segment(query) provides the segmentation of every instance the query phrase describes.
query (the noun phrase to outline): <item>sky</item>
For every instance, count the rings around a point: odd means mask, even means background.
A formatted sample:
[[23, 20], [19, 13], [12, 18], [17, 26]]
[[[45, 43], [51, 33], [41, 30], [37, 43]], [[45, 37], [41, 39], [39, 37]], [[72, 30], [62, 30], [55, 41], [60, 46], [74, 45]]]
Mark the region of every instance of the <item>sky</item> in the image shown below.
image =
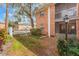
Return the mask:
[[[6, 4], [0, 4], [0, 22], [4, 22], [6, 13]], [[8, 15], [8, 19], [10, 20], [14, 20], [13, 15], [14, 11], [15, 10], [9, 7], [8, 10], [9, 8]], [[27, 21], [24, 22], [29, 23], [28, 19]]]
[[[3, 22], [5, 20], [6, 10], [6, 4], [2, 4], [1, 6], [0, 4], [0, 22]], [[9, 14], [9, 20], [10, 18], [11, 20], [13, 11], [10, 7], [8, 12], [9, 12], [8, 16]]]
[[[0, 22], [4, 22], [6, 14], [6, 4], [0, 4]], [[10, 7], [9, 6], [8, 17], [9, 20], [14, 20], [13, 13], [14, 15], [14, 9]], [[30, 22], [28, 18], [25, 18], [26, 22], [25, 20], [24, 23], [29, 23]], [[37, 6], [38, 6], [38, 5], [37, 4]], [[34, 18], [35, 20], [35, 17]], [[23, 19], [24, 19], [24, 18], [23, 17]], [[26, 19], [27, 19], [27, 20], [26, 21]]]
[[6, 4], [4, 4], [0, 6], [0, 21], [3, 21], [5, 17], [5, 15], [6, 9], [4, 8], [6, 8], [5, 5]]

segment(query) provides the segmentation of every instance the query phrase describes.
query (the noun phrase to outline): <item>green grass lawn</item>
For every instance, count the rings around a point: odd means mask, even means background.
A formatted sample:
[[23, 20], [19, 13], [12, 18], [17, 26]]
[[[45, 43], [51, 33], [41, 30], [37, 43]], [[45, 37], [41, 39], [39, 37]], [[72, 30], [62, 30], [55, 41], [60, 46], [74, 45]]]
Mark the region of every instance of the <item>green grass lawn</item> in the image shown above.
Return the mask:
[[14, 38], [15, 38], [12, 46], [8, 51], [8, 54], [11, 55], [24, 55], [22, 56], [27, 55], [37, 55], [39, 51], [40, 48], [42, 48], [44, 47], [40, 45], [40, 41], [39, 36], [33, 36], [19, 35], [15, 35]]
[[12, 47], [9, 49], [8, 50], [8, 54], [11, 55], [20, 56], [24, 56], [35, 55], [33, 52], [28, 49], [29, 48], [24, 47], [24, 45], [20, 43], [20, 42], [15, 39], [14, 40]]

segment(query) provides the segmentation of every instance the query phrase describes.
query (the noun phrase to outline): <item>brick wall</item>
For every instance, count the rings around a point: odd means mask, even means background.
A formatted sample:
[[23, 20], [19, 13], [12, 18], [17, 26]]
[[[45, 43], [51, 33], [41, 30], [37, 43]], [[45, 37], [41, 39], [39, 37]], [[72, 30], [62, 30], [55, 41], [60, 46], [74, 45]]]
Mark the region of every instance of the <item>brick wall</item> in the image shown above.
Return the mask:
[[1, 29], [5, 28], [5, 24], [4, 23], [0, 23], [0, 29]]
[[[44, 9], [46, 10], [40, 11], [43, 12], [44, 12], [44, 16], [40, 16], [40, 12], [39, 13], [36, 14], [36, 24], [37, 28], [40, 28], [41, 23], [42, 24], [44, 28], [43, 31], [44, 34], [48, 34], [48, 7], [46, 8]], [[51, 8], [50, 9], [50, 32], [51, 36], [53, 34], [55, 34], [55, 6], [52, 2], [49, 7]]]
[[44, 12], [44, 16], [42, 16], [41, 17], [40, 12], [36, 15], [36, 24], [37, 28], [40, 28], [43, 24], [43, 29], [44, 27], [43, 32], [45, 34], [49, 33], [47, 32], [48, 30], [47, 31], [48, 27], [48, 9], [45, 10], [41, 12]]
[[55, 33], [55, 4], [50, 4], [50, 14], [51, 12], [50, 19], [50, 25], [51, 35], [54, 35]]
[[[76, 30], [77, 38], [79, 41], [79, 20], [78, 18], [76, 21]], [[79, 4], [77, 4], [77, 15], [79, 19], [79, 17]]]
[[56, 11], [59, 11], [68, 9], [74, 7], [76, 7], [76, 3], [59, 3], [55, 5], [56, 9]]

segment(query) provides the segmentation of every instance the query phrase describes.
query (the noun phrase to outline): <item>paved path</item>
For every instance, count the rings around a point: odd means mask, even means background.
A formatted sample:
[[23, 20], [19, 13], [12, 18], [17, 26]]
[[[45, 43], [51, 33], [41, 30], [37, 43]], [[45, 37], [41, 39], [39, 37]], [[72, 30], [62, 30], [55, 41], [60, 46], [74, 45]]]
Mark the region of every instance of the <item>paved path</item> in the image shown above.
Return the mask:
[[8, 48], [10, 48], [12, 44], [12, 41], [11, 41], [5, 45], [3, 45], [3, 50], [4, 51], [0, 52], [0, 56], [7, 56], [7, 52]]

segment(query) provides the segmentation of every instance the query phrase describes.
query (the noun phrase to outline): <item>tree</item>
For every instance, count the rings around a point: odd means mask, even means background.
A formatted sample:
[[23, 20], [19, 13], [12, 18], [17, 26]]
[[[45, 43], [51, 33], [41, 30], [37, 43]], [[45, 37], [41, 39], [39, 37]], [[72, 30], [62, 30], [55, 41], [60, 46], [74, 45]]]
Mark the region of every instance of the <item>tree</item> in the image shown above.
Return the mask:
[[[7, 2], [6, 5], [6, 11], [5, 22], [5, 28], [8, 33], [8, 8], [9, 6]], [[3, 6], [3, 3], [1, 3], [0, 6], [4, 7]]]
[[6, 3], [6, 12], [5, 23], [5, 28], [8, 33], [8, 3]]
[[33, 29], [34, 27], [34, 22], [32, 16], [32, 4], [30, 2], [30, 12], [29, 16], [31, 17], [29, 17], [31, 21], [31, 25]]
[[[23, 3], [21, 4], [13, 4], [13, 7], [17, 9], [16, 10], [14, 16], [19, 20], [21, 20], [22, 17], [25, 16], [30, 19], [31, 23], [31, 27], [34, 28], [34, 21], [35, 13], [35, 9], [38, 7], [36, 5], [38, 4], [30, 3], [26, 3], [28, 4]], [[18, 6], [15, 6], [16, 5]]]

